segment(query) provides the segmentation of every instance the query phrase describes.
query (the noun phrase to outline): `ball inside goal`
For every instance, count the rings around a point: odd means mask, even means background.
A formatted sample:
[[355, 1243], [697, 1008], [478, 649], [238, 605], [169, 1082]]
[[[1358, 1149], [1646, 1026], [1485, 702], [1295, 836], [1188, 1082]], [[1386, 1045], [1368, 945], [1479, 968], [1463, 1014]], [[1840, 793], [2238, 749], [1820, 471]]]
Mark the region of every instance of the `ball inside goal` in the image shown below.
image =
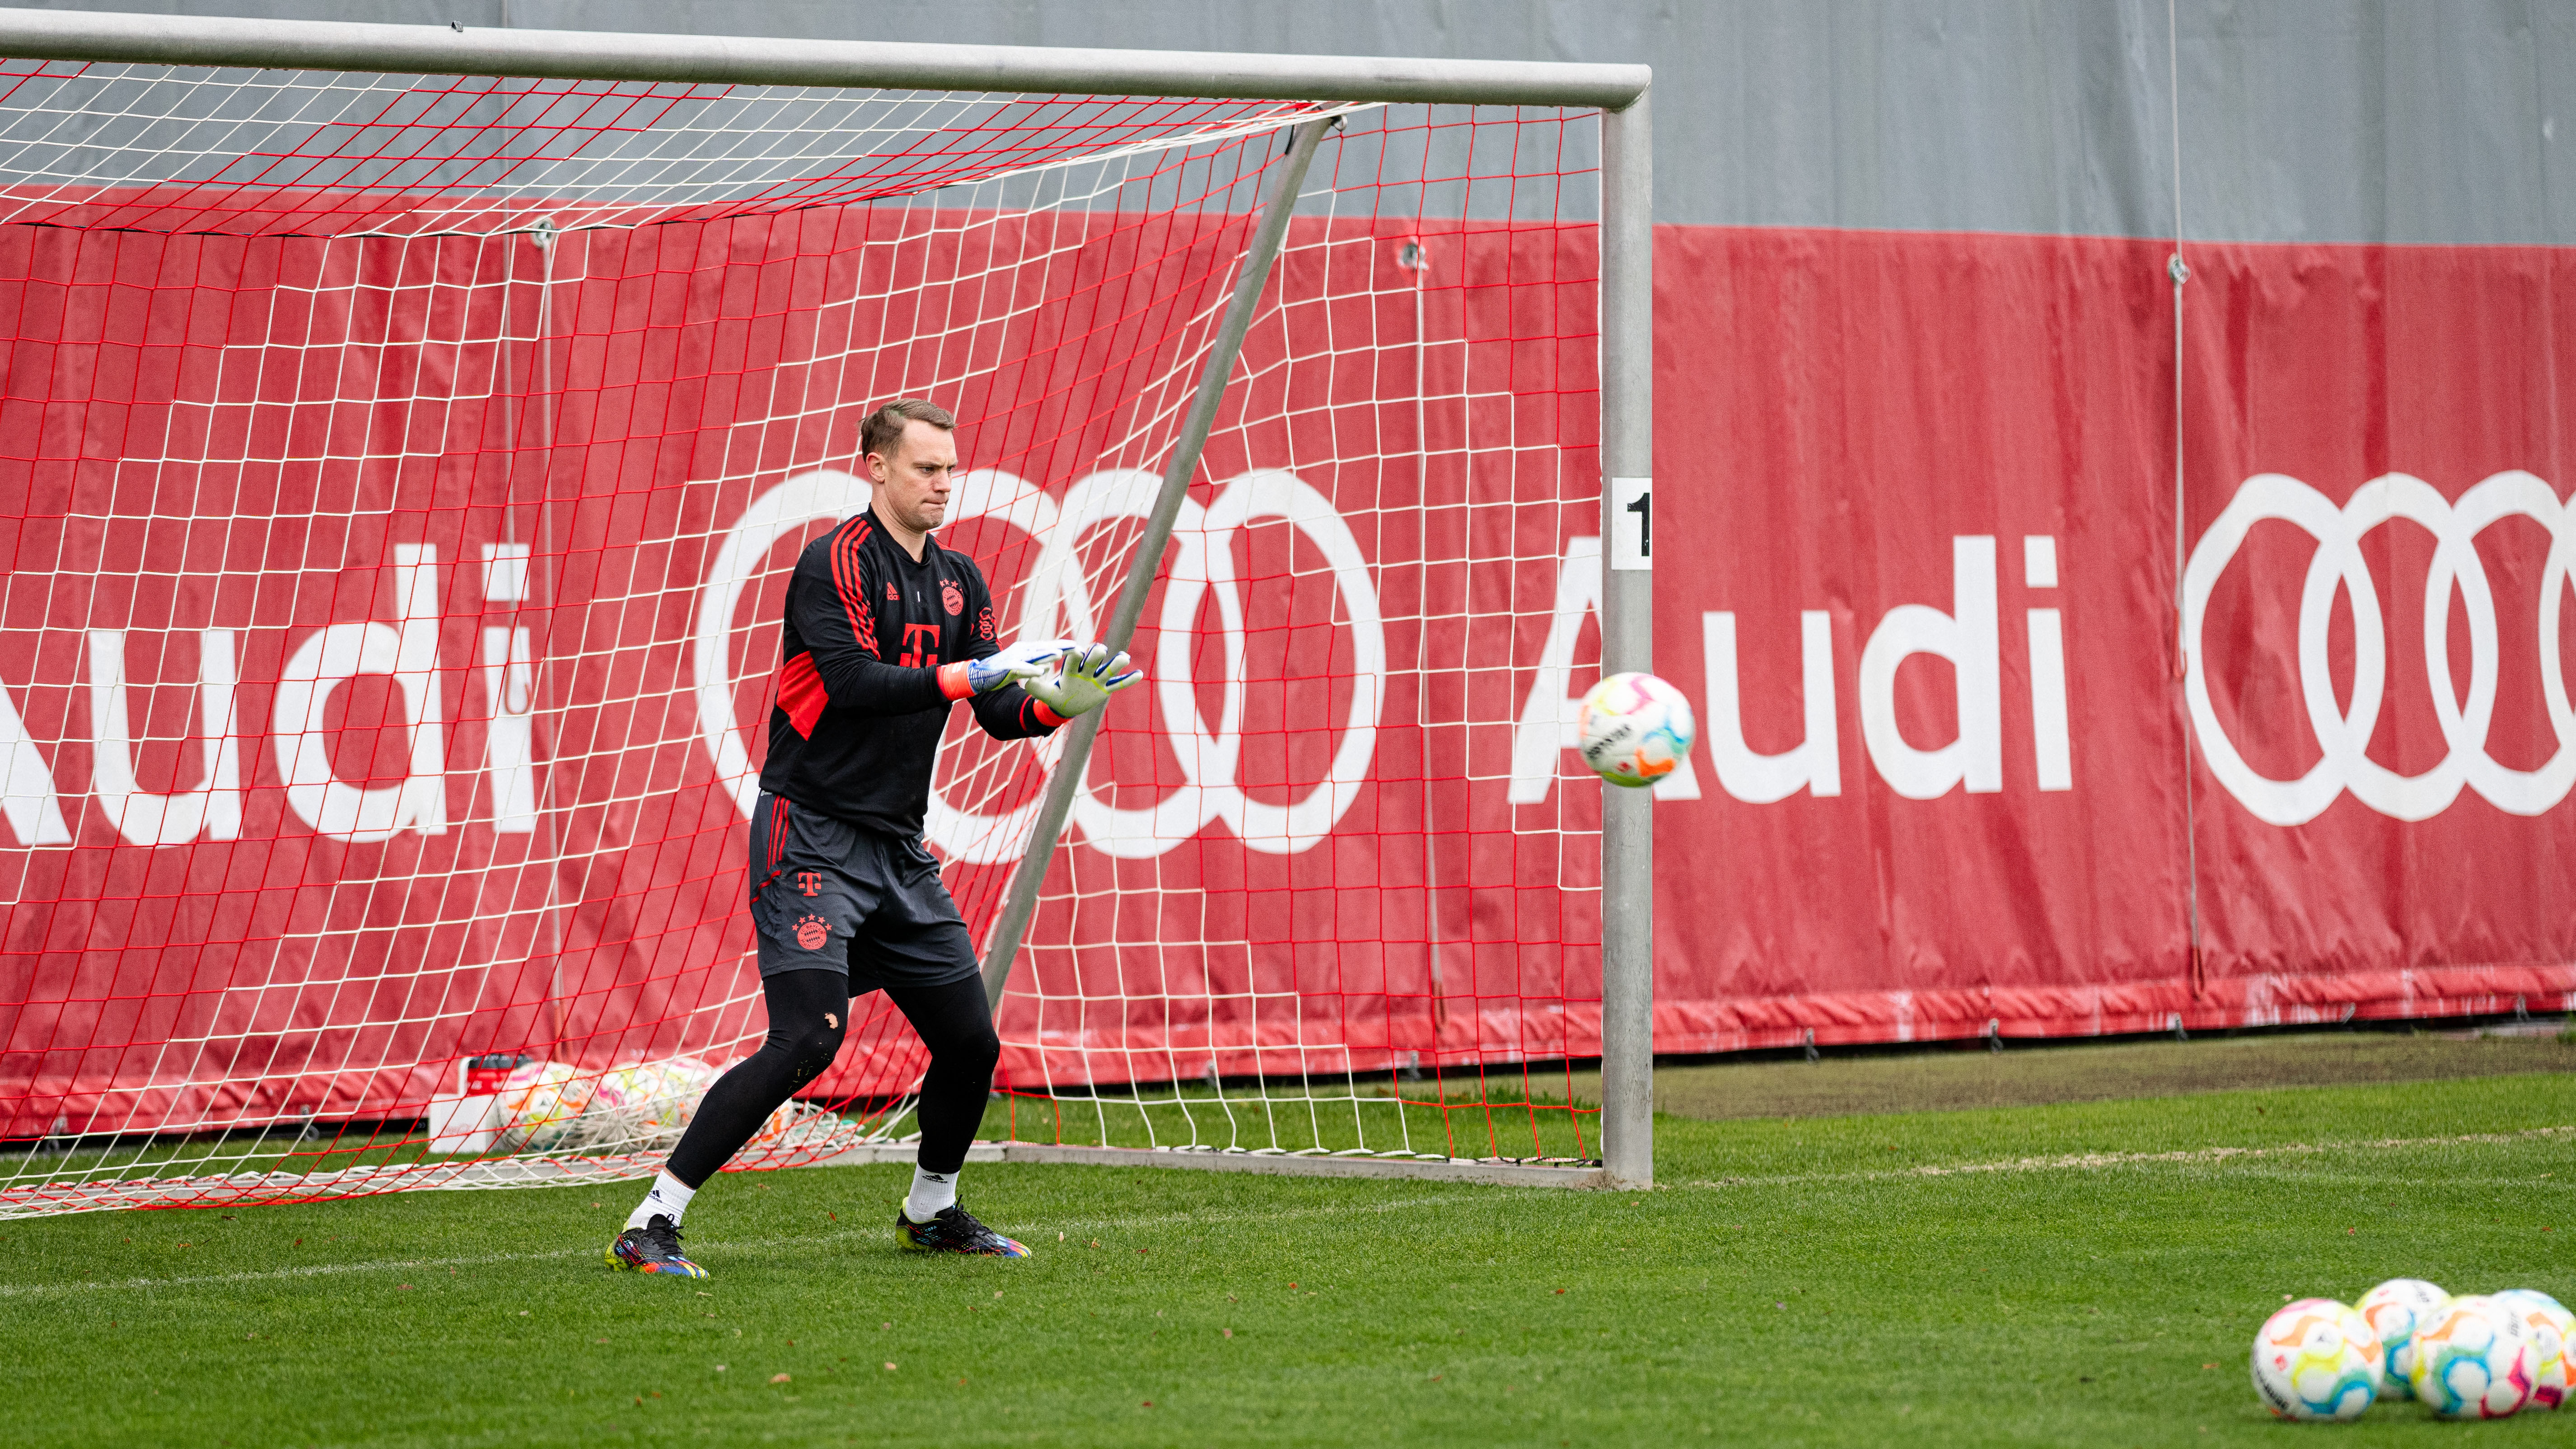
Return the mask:
[[1696, 739], [1695, 717], [1686, 696], [1672, 684], [1650, 673], [1626, 672], [1606, 676], [1583, 697], [1578, 710], [1578, 750], [1588, 767], [1613, 785], [1643, 787], [1671, 773], [1689, 753]]
[[513, 1071], [502, 1090], [498, 1107], [503, 1122], [502, 1141], [510, 1151], [549, 1151], [571, 1146], [578, 1121], [596, 1087], [596, 1077], [585, 1077], [569, 1063], [545, 1061], [526, 1064]]

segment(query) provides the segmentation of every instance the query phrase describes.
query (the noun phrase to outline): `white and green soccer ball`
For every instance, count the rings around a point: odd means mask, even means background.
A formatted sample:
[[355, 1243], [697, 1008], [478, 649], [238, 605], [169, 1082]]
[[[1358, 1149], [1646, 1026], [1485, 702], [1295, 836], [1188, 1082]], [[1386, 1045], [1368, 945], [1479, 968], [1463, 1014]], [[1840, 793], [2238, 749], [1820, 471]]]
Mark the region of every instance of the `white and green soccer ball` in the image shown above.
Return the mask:
[[2570, 1375], [2569, 1355], [2576, 1352], [2576, 1316], [2552, 1296], [2536, 1290], [2514, 1289], [2493, 1295], [2497, 1302], [2522, 1319], [2532, 1335], [2535, 1353], [2534, 1385], [2530, 1403], [2531, 1408], [2561, 1409], [2566, 1402]]
[[579, 1119], [595, 1088], [597, 1078], [583, 1075], [570, 1063], [546, 1061], [525, 1064], [512, 1072], [501, 1090], [497, 1109], [501, 1119], [500, 1145], [507, 1151], [548, 1151], [576, 1145]]
[[2455, 1298], [2428, 1316], [2415, 1335], [2411, 1388], [2437, 1416], [2449, 1419], [2501, 1418], [2516, 1413], [2530, 1401], [2535, 1386], [2536, 1354], [2527, 1322], [2511, 1308], [2489, 1296], [2474, 1295]]
[[1647, 786], [1671, 773], [1690, 752], [1696, 737], [1696, 719], [1686, 696], [1669, 682], [1649, 673], [1630, 672], [1607, 675], [1580, 701], [1577, 717], [1577, 748], [1588, 767], [1612, 784], [1629, 787]]
[[603, 1074], [581, 1115], [583, 1146], [647, 1148], [675, 1144], [700, 1099], [719, 1074], [718, 1069], [697, 1059], [681, 1056], [620, 1066]]
[[2374, 1401], [2381, 1385], [2381, 1349], [2368, 1321], [2353, 1308], [2335, 1300], [2311, 1298], [2288, 1304], [2267, 1320], [2255, 1337], [2251, 1358], [2252, 1381], [2258, 1393], [2275, 1417], [2303, 1421], [2347, 1422], [2360, 1416]]
[[2372, 1326], [2382, 1348], [2383, 1396], [2393, 1399], [2413, 1398], [2410, 1377], [2414, 1359], [2413, 1341], [2416, 1330], [2432, 1312], [2450, 1299], [2444, 1289], [2424, 1280], [2401, 1278], [2382, 1282], [2367, 1293], [2353, 1306]]

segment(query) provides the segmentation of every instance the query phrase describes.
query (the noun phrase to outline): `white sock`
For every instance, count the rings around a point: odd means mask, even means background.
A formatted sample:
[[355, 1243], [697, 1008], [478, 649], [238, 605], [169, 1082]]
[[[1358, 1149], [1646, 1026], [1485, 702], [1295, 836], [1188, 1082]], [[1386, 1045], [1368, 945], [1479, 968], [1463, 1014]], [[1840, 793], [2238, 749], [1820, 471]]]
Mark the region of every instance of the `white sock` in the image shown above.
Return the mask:
[[924, 1223], [956, 1202], [956, 1173], [938, 1174], [917, 1167], [904, 1210], [906, 1217], [915, 1223]]
[[629, 1229], [645, 1227], [653, 1216], [669, 1217], [675, 1227], [680, 1224], [687, 1205], [695, 1190], [683, 1184], [666, 1170], [658, 1174], [652, 1187], [630, 1216], [626, 1225]]

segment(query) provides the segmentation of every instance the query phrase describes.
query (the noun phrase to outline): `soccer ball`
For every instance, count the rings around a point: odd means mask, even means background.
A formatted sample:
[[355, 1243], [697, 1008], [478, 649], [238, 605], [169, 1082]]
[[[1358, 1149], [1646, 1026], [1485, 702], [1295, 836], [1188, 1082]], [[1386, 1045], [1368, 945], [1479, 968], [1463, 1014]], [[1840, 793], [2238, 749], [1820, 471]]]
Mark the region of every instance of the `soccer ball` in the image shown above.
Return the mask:
[[576, 1124], [596, 1085], [596, 1078], [583, 1077], [572, 1064], [550, 1061], [529, 1063], [513, 1071], [500, 1091], [501, 1145], [508, 1151], [543, 1151], [574, 1145]]
[[1687, 698], [1674, 686], [1652, 674], [1631, 672], [1608, 675], [1583, 697], [1578, 712], [1578, 750], [1587, 765], [1609, 783], [1629, 787], [1643, 787], [1670, 773], [1689, 753], [1697, 736], [1695, 718]]
[[2394, 1400], [2413, 1398], [2410, 1377], [2414, 1360], [2413, 1341], [2416, 1331], [2449, 1296], [2442, 1288], [2424, 1280], [2400, 1278], [2383, 1282], [2364, 1295], [2354, 1306], [2372, 1326], [2383, 1352], [2383, 1395]]
[[2275, 1417], [2305, 1421], [2347, 1422], [2361, 1415], [2375, 1399], [2380, 1386], [2380, 1349], [2368, 1321], [2356, 1310], [2332, 1299], [2303, 1299], [2281, 1308], [2259, 1330], [2251, 1355], [2252, 1380], [2259, 1394]]
[[827, 1142], [844, 1120], [810, 1103], [790, 1099], [770, 1114], [734, 1159], [734, 1166], [771, 1164], [782, 1165], [792, 1162], [794, 1154]]
[[2417, 1331], [2411, 1385], [2416, 1396], [2442, 1418], [2505, 1418], [2525, 1406], [2533, 1394], [2536, 1357], [2527, 1322], [2509, 1307], [2491, 1297], [2475, 1295], [2457, 1298], [2430, 1313]]
[[2556, 1410], [2565, 1404], [2570, 1375], [2569, 1355], [2576, 1352], [2576, 1316], [2551, 1296], [2536, 1290], [2516, 1289], [2494, 1294], [2495, 1301], [2523, 1319], [2531, 1334], [2535, 1351], [2535, 1371], [2531, 1406]]
[[713, 1066], [685, 1055], [660, 1061], [635, 1063], [604, 1073], [584, 1112], [584, 1137], [589, 1146], [627, 1145], [641, 1148], [676, 1141], [704, 1093], [719, 1074]]

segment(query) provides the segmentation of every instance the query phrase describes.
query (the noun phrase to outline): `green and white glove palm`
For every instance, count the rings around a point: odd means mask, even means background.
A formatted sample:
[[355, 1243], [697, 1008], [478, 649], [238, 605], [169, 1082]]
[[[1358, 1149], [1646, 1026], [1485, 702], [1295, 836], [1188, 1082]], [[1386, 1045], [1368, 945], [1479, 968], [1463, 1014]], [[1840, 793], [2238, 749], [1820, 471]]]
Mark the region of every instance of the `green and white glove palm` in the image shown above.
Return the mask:
[[1141, 680], [1142, 672], [1133, 666], [1128, 655], [1105, 644], [1072, 644], [1062, 655], [1057, 670], [1023, 681], [1024, 690], [1062, 718], [1070, 719], [1100, 707], [1110, 695]]

